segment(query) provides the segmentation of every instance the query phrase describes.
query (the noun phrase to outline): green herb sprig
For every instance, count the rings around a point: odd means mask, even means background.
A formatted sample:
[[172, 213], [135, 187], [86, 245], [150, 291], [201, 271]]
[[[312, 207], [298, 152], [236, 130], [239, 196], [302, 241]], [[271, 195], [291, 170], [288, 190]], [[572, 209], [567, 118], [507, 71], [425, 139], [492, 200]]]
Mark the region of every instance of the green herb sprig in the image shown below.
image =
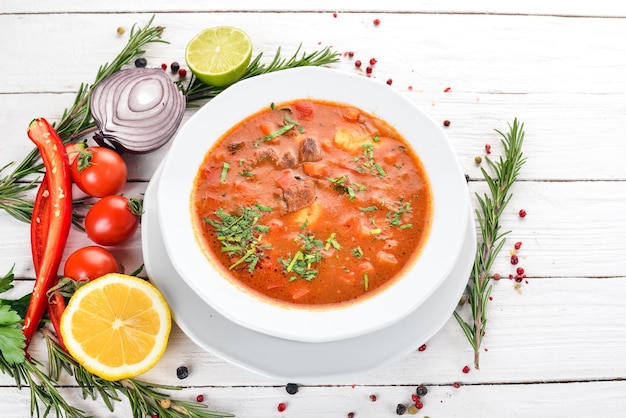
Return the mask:
[[[148, 44], [157, 42], [168, 43], [160, 38], [165, 28], [159, 26], [153, 27], [152, 22], [154, 18], [153, 16], [144, 27], [138, 28], [133, 25], [127, 44], [112, 62], [100, 66], [93, 84], [81, 83], [72, 105], [69, 109], [65, 109], [59, 123], [54, 125], [55, 129], [66, 144], [95, 130], [95, 123], [92, 118], [89, 106], [89, 100], [93, 89], [105, 78], [118, 71], [135, 57], [144, 53], [144, 47]], [[0, 177], [0, 208], [15, 218], [26, 223], [31, 222], [33, 207], [33, 202], [27, 198], [28, 191], [37, 187], [38, 183], [34, 180], [26, 181], [29, 177], [42, 173], [44, 168], [37, 148], [35, 147], [14, 170]], [[74, 225], [80, 226], [82, 216], [74, 212]], [[15, 163], [8, 163], [0, 169], [1, 175]], [[76, 202], [76, 206], [83, 206], [84, 200]]]
[[489, 188], [489, 192], [482, 195], [475, 194], [480, 207], [475, 211], [482, 238], [478, 244], [473, 267], [466, 290], [468, 302], [471, 307], [472, 321], [468, 322], [463, 319], [459, 313], [455, 311], [454, 315], [471, 345], [474, 351], [474, 365], [477, 370], [480, 366], [480, 348], [487, 324], [487, 305], [492, 288], [491, 279], [491, 268], [505, 242], [505, 237], [510, 231], [502, 232], [500, 218], [512, 196], [510, 190], [515, 182], [522, 167], [526, 160], [523, 155], [522, 148], [524, 137], [524, 126], [516, 119], [509, 126], [509, 131], [505, 134], [497, 130], [500, 135], [504, 150], [504, 156], [495, 161], [487, 157], [486, 161], [493, 174], [488, 173], [485, 169], [481, 167], [482, 174]]
[[[334, 51], [327, 47], [321, 50], [310, 53], [301, 52], [301, 44], [294, 54], [288, 59], [281, 57], [281, 47], [278, 48], [272, 61], [268, 64], [261, 64], [263, 53], [259, 53], [250, 63], [241, 79], [251, 78], [255, 76], [287, 69], [306, 66], [323, 66], [338, 62], [340, 57], [339, 53]], [[227, 87], [218, 87], [205, 84], [192, 75], [187, 85], [179, 82], [179, 86], [186, 98], [188, 106], [200, 101], [204, 101], [213, 98], [223, 91]]]

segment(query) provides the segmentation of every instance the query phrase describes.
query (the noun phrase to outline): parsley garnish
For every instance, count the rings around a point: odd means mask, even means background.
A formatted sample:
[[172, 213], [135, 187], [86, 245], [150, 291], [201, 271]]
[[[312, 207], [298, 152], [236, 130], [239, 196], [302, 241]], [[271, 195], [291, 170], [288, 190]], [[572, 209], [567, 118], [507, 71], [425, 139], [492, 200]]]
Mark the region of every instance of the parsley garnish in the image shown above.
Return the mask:
[[256, 205], [253, 207], [241, 207], [241, 214], [237, 215], [230, 214], [219, 208], [215, 213], [220, 220], [215, 220], [208, 218], [203, 219], [215, 228], [217, 235], [217, 239], [221, 242], [222, 246], [221, 251], [227, 253], [229, 257], [239, 257], [239, 259], [229, 266], [231, 270], [244, 263], [248, 264], [248, 271], [252, 272], [263, 255], [263, 250], [267, 249], [271, 249], [271, 245], [261, 245], [263, 234], [269, 231], [269, 226], [257, 224], [264, 212], [272, 212], [271, 208], [260, 205]]
[[[257, 147], [264, 142], [270, 141], [284, 134], [299, 125], [299, 123], [293, 120], [286, 116], [283, 120], [283, 126], [267, 135], [263, 137], [259, 138], [254, 141], [254, 146]], [[300, 131], [301, 133], [305, 131], [303, 129], [301, 126]]]
[[[18, 313], [13, 309], [9, 301], [0, 300], [0, 352], [5, 361], [9, 364], [16, 364], [25, 362], [25, 337], [22, 331], [21, 326], [22, 319]], [[12, 268], [5, 276], [0, 279], [0, 294], [14, 288], [12, 283], [14, 276]]]
[[300, 240], [304, 242], [301, 248], [293, 257], [285, 259], [279, 257], [279, 261], [283, 266], [284, 272], [288, 274], [295, 273], [295, 275], [289, 277], [289, 281], [293, 281], [300, 277], [308, 281], [310, 281], [316, 277], [319, 271], [314, 268], [314, 264], [319, 263], [323, 258], [320, 252], [323, 249], [328, 250], [331, 246], [336, 249], [341, 249], [341, 245], [335, 240], [335, 233], [332, 233], [325, 243], [312, 235], [298, 234], [296, 240]]

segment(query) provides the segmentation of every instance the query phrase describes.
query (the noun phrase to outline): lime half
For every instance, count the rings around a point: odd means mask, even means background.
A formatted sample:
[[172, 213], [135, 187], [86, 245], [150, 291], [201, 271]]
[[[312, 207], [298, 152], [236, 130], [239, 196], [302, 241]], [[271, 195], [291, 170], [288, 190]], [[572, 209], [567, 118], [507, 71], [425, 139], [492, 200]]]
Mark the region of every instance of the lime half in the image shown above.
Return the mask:
[[188, 67], [199, 80], [207, 84], [215, 86], [227, 86], [239, 80], [244, 74], [251, 59], [252, 51], [252, 42], [246, 33], [237, 28], [226, 26], [207, 28], [195, 36], [187, 45], [185, 57]]

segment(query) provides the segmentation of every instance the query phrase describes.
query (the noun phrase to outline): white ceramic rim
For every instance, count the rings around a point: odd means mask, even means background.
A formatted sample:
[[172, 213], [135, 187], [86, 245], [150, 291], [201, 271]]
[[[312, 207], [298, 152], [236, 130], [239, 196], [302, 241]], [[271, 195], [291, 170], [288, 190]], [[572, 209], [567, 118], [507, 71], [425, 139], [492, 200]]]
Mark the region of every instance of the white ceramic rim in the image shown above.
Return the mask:
[[[462, 247], [468, 221], [469, 196], [462, 171], [451, 145], [441, 127], [404, 96], [382, 82], [360, 75], [320, 67], [302, 67], [258, 76], [236, 83], [198, 110], [178, 132], [163, 163], [163, 169], [156, 193], [160, 214], [160, 224], [166, 249], [174, 267], [185, 281], [200, 297], [228, 319], [248, 328], [281, 338], [312, 342], [321, 342], [350, 338], [380, 329], [405, 317], [430, 296], [452, 269]], [[433, 193], [434, 214], [429, 238], [423, 248], [419, 258], [404, 276], [373, 297], [337, 309], [313, 310], [267, 302], [235, 285], [215, 269], [198, 244], [193, 229], [190, 208], [190, 198], [195, 175], [209, 149], [226, 131], [246, 117], [270, 105], [300, 98], [313, 98], [350, 104], [384, 119], [398, 130], [411, 144], [426, 168]], [[421, 280], [410, 279], [417, 275]]]

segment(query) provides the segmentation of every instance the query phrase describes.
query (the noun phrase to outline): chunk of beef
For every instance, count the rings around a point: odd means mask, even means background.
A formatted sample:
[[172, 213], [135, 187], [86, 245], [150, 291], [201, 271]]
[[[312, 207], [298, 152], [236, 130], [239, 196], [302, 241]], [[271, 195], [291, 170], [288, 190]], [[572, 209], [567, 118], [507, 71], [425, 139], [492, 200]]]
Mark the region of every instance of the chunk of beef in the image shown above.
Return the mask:
[[277, 160], [277, 165], [282, 168], [292, 168], [296, 166], [298, 162], [294, 151], [290, 150], [288, 150]]
[[320, 161], [322, 158], [322, 151], [320, 146], [316, 138], [308, 137], [302, 141], [300, 148], [300, 161], [305, 162], [311, 162]]
[[316, 199], [315, 190], [315, 181], [312, 179], [308, 179], [299, 182], [285, 190], [283, 193], [283, 197], [286, 204], [287, 212], [294, 212], [300, 209], [308, 206], [314, 203]]

